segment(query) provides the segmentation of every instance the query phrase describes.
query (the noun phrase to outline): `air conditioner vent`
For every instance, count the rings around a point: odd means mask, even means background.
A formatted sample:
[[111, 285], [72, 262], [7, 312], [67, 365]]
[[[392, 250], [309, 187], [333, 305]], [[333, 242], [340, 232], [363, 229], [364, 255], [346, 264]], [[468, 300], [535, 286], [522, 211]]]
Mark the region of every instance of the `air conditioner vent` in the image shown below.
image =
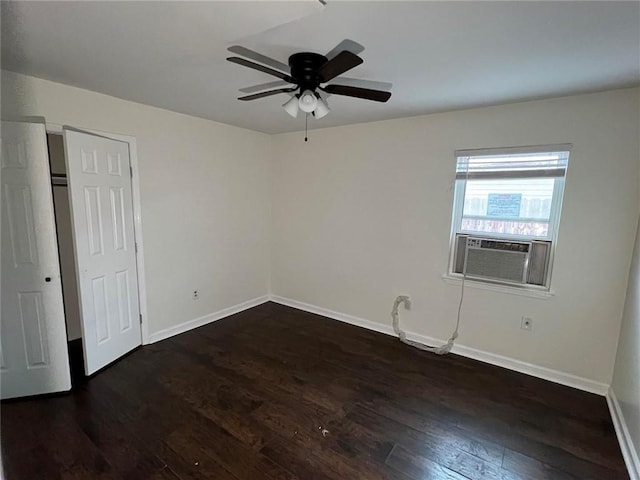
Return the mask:
[[468, 235], [456, 235], [456, 245], [453, 265], [455, 273], [465, 273], [468, 277], [517, 284], [545, 285], [550, 253], [550, 242], [540, 241], [533, 241], [527, 242], [481, 237], [475, 237]]
[[468, 248], [466, 259], [466, 274], [469, 276], [476, 276], [510, 281], [512, 282], [523, 283], [526, 271], [527, 253], [497, 250], [493, 250], [488, 248]]

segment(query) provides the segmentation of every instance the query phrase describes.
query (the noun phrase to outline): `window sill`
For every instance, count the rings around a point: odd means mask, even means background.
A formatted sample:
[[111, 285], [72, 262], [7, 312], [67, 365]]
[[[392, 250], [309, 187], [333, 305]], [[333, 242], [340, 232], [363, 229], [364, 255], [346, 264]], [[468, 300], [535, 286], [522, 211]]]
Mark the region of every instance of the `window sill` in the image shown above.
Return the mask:
[[[467, 278], [465, 281], [465, 287], [469, 287], [474, 288], [502, 293], [524, 296], [543, 299], [547, 299], [556, 295], [552, 290], [535, 289], [530, 287], [519, 287], [506, 285], [502, 284], [485, 282]], [[453, 285], [461, 285], [463, 276], [461, 275], [442, 274], [442, 278], [444, 282]]]

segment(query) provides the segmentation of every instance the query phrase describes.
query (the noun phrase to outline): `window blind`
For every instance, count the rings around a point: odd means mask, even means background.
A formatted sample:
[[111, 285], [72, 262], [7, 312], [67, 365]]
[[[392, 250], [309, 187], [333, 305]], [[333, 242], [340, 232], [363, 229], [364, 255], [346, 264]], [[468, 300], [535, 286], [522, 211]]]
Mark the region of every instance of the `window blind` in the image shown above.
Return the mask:
[[456, 171], [456, 179], [460, 180], [469, 179], [529, 178], [556, 177], [564, 177], [566, 171], [570, 149], [570, 145], [555, 145], [557, 146], [475, 150], [462, 150], [456, 151], [457, 162]]

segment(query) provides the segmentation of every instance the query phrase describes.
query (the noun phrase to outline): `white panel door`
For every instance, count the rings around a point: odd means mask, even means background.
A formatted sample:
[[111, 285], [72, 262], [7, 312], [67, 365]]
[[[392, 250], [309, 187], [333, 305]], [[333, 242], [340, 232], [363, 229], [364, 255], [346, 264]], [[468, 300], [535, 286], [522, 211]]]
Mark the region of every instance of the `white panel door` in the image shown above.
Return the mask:
[[64, 391], [71, 389], [69, 364], [62, 293], [45, 126], [41, 124], [10, 122], [1, 123], [1, 140], [2, 148], [1, 163], [2, 185], [1, 242], [1, 273], [0, 378], [1, 399]]
[[127, 143], [71, 129], [64, 128], [68, 183], [74, 235], [86, 375], [90, 375], [141, 344], [133, 210], [129, 152]]

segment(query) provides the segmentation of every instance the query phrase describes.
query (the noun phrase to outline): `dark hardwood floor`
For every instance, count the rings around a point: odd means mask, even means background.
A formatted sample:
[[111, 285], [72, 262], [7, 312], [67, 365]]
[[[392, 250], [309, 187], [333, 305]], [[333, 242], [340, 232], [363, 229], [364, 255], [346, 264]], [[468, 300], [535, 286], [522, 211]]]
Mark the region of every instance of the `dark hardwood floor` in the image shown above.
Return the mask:
[[441, 357], [404, 346], [397, 339], [270, 303], [138, 350], [89, 379], [79, 379], [71, 394], [5, 402], [1, 405], [2, 449], [6, 479], [111, 479], [362, 480], [489, 479], [628, 479], [604, 398], [453, 355]]

